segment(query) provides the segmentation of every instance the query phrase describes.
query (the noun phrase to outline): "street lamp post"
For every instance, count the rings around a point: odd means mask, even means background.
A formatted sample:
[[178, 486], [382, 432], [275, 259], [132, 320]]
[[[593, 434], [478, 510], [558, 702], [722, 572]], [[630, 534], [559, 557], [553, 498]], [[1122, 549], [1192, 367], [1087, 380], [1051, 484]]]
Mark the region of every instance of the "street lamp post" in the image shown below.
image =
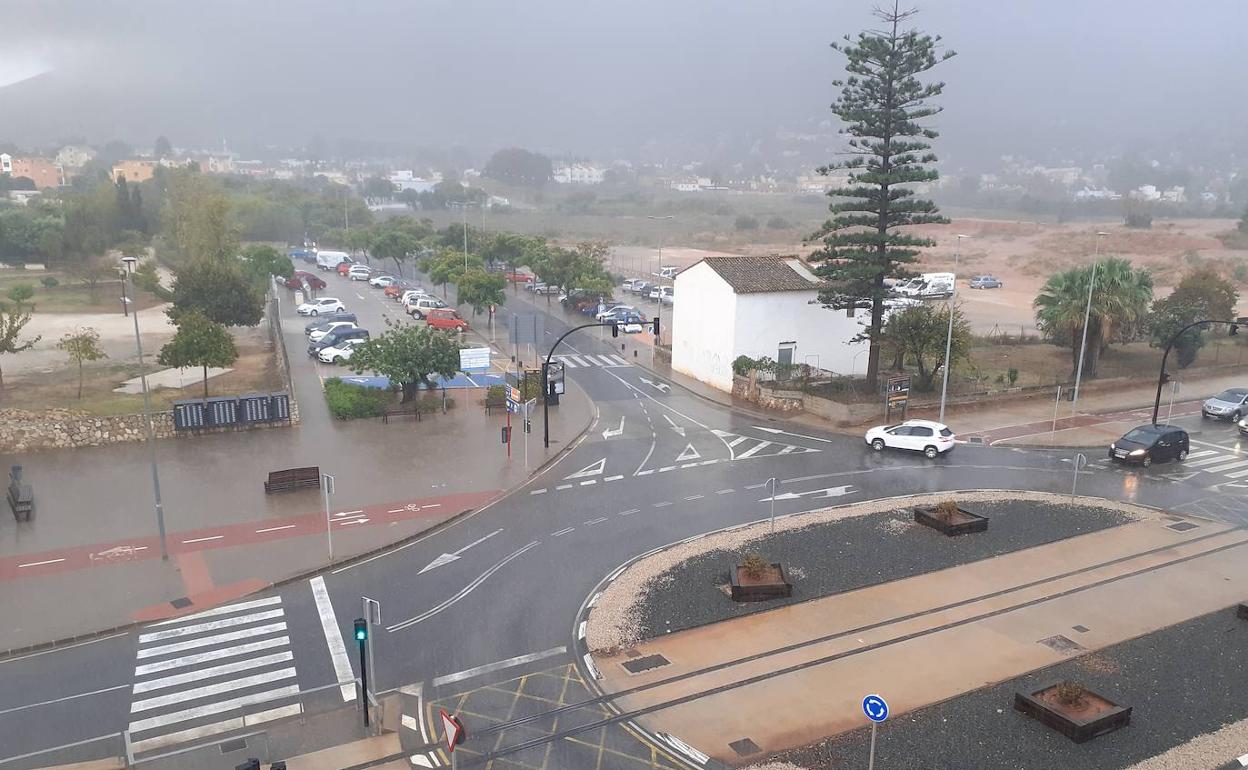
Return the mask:
[[971, 237], [967, 235], [957, 234], [955, 242], [955, 256], [953, 289], [948, 307], [949, 317], [947, 336], [943, 366], [942, 389], [938, 422], [944, 423], [948, 380], [949, 376], [952, 332], [956, 304], [957, 282], [957, 270], [960, 254], [960, 244], [962, 239]]
[[1213, 324], [1227, 324], [1230, 328], [1230, 333], [1233, 337], [1238, 334], [1240, 323], [1236, 321], [1231, 321], [1211, 319], [1203, 319], [1188, 324], [1175, 333], [1169, 340], [1164, 351], [1158, 378], [1155, 400], [1152, 415], [1152, 424], [1157, 425], [1162, 387], [1169, 378], [1166, 369], [1166, 363], [1171, 349], [1181, 336], [1190, 329], [1204, 325]]
[[[660, 225], [659, 234], [658, 259], [658, 270], [655, 271], [656, 274], [661, 271], [662, 265], [662, 258], [664, 235], [664, 229]], [[670, 215], [664, 216], [647, 216], [648, 219], [656, 221], [664, 221], [674, 219], [674, 216]]]
[[[154, 504], [159, 534], [161, 558], [167, 562], [168, 556], [165, 526], [155, 443], [154, 425], [151, 410], [150, 394], [146, 379], [137, 309], [136, 313], [132, 314], [143, 398], [144, 414], [154, 497]], [[132, 281], [137, 258], [132, 256], [123, 257], [127, 278]]]
[[1080, 351], [1077, 366], [1076, 379], [1072, 396], [1072, 414], [1077, 413], [1077, 406], [1080, 390], [1082, 373], [1086, 352], [1086, 345], [1092, 300], [1101, 238], [1109, 233], [1097, 231], [1096, 236], [1096, 244], [1094, 250], [1094, 259], [1089, 284], [1089, 288], [1081, 339]]

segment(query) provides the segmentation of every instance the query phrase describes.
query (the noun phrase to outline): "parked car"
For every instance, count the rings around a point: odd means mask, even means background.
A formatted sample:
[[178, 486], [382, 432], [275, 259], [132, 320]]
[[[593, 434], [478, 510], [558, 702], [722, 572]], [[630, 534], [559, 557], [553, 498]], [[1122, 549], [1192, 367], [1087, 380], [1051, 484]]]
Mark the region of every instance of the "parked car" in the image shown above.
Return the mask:
[[542, 284], [533, 290], [536, 294], [549, 295], [559, 294], [561, 290], [559, 287], [547, 284]]
[[347, 321], [358, 323], [356, 315], [352, 313], [333, 313], [325, 315], [320, 315], [314, 320], [306, 325], [304, 330], [305, 335], [319, 328], [325, 328], [330, 324], [334, 322]]
[[370, 277], [368, 281], [369, 285], [378, 288], [385, 288], [389, 286], [399, 279], [395, 276], [387, 274], [380, 274]]
[[316, 316], [329, 313], [343, 313], [346, 309], [344, 304], [340, 299], [329, 297], [323, 297], [310, 300], [298, 306], [296, 312], [300, 315], [307, 315]]
[[337, 321], [329, 323], [326, 328], [319, 328], [313, 330], [307, 334], [309, 341], [318, 342], [328, 334], [338, 329], [351, 328], [356, 328], [356, 323], [348, 321]]
[[423, 319], [431, 312], [438, 310], [446, 309], [447, 305], [441, 300], [435, 297], [427, 296], [418, 296], [412, 298], [405, 306], [407, 313], [416, 319]]
[[669, 305], [674, 304], [674, 287], [670, 286], [665, 286], [661, 288], [661, 292], [659, 298], [660, 303]]
[[610, 320], [614, 320], [618, 326], [619, 330], [625, 333], [641, 333], [644, 329], [645, 320], [644, 316], [636, 312], [630, 312], [615, 316]]
[[327, 251], [318, 251], [316, 257], [316, 263], [318, 268], [324, 271], [329, 271], [339, 267], [343, 264], [350, 266], [353, 262], [349, 255], [344, 252], [338, 251]]
[[369, 266], [356, 264], [349, 268], [347, 276], [351, 281], [367, 281], [373, 275], [373, 271]]
[[640, 296], [647, 296], [649, 291], [654, 285], [645, 281], [638, 281], [633, 284], [632, 293], [638, 294]]
[[975, 275], [970, 279], [969, 286], [973, 289], [990, 289], [1003, 287], [1003, 282], [997, 277], [990, 275]]
[[350, 359], [355, 348], [367, 341], [367, 338], [355, 338], [344, 340], [335, 345], [321, 349], [317, 354], [317, 359], [322, 362], [327, 363], [344, 363]]
[[539, 281], [531, 281], [525, 287], [525, 291], [538, 292], [545, 289], [547, 285], [545, 282]]
[[1238, 423], [1242, 416], [1248, 415], [1248, 388], [1230, 388], [1206, 400], [1202, 406], [1202, 418], [1212, 418], [1221, 419], [1228, 418], [1233, 422]]
[[639, 323], [646, 323], [648, 319], [645, 314], [635, 308], [630, 306], [618, 305], [596, 316], [597, 320], [604, 322], [624, 322], [627, 317], [636, 316]]
[[436, 329], [464, 333], [469, 327], [468, 323], [458, 315], [457, 311], [447, 308], [441, 309], [432, 309], [425, 313], [425, 318], [427, 325]]
[[642, 279], [625, 279], [621, 285], [621, 289], [626, 292], [632, 292], [636, 283], [643, 283]]
[[506, 280], [513, 283], [527, 283], [534, 280], [534, 275], [520, 271], [508, 271], [505, 275]]
[[350, 262], [343, 262], [337, 265], [336, 271], [340, 276], [347, 277], [350, 269], [354, 264]]
[[306, 287], [312, 290], [320, 290], [327, 287], [326, 282], [319, 277], [310, 273], [303, 271], [295, 271], [291, 277], [284, 279], [283, 284], [289, 288], [298, 289]]
[[1248, 436], [1248, 417], [1244, 417], [1239, 420], [1237, 424], [1239, 432], [1241, 436]]
[[630, 312], [638, 312], [635, 307], [618, 303], [613, 304], [607, 304], [603, 311], [596, 312], [595, 319], [599, 321], [603, 321], [612, 320], [612, 316], [626, 314]]
[[407, 291], [419, 288], [419, 284], [409, 280], [403, 279], [398, 279], [385, 287], [384, 296], [392, 298], [397, 302], [401, 301], [403, 294]]
[[1182, 461], [1187, 458], [1190, 448], [1189, 434], [1180, 427], [1163, 424], [1149, 424], [1134, 428], [1119, 439], [1109, 445], [1108, 456], [1111, 461], [1141, 465], [1148, 468], [1155, 461], [1177, 460]]
[[647, 297], [651, 300], [657, 302], [659, 301], [664, 287], [658, 286], [652, 286], [647, 293]]
[[367, 329], [355, 327], [336, 330], [326, 335], [319, 341], [310, 343], [307, 351], [309, 356], [316, 356], [321, 350], [331, 347], [336, 347], [347, 340], [352, 339], [368, 339], [370, 335]]
[[932, 459], [955, 448], [955, 436], [952, 430], [945, 425], [937, 422], [917, 419], [904, 421], [902, 424], [877, 426], [868, 430], [864, 436], [865, 443], [878, 452], [891, 448], [922, 452], [927, 458]]

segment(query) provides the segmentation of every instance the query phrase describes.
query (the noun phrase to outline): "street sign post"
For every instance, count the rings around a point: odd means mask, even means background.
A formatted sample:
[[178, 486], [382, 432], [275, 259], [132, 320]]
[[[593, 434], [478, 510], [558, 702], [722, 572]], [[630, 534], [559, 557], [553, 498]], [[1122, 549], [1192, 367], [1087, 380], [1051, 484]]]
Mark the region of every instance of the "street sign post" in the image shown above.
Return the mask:
[[381, 624], [381, 610], [379, 601], [366, 597], [362, 597], [363, 614], [366, 625], [367, 662], [368, 666], [367, 678], [372, 684], [373, 689], [377, 689], [377, 682], [375, 672], [375, 657], [373, 649], [373, 635], [374, 627]]
[[334, 476], [329, 474], [322, 474], [322, 484], [327, 531], [327, 543], [329, 563], [333, 563], [332, 529], [332, 525], [330, 509], [330, 497], [334, 492]]
[[456, 760], [455, 747], [463, 742], [466, 738], [466, 730], [458, 717], [447, 713], [443, 708], [438, 710], [448, 752], [451, 756], [452, 768], [456, 768]]
[[884, 722], [889, 716], [889, 707], [885, 700], [877, 694], [870, 694], [864, 697], [862, 704], [863, 711], [872, 724], [868, 770], [874, 770], [874, 760], [877, 730], [878, 724]]
[[481, 371], [488, 370], [490, 366], [490, 356], [491, 350], [487, 347], [480, 347], [478, 348], [464, 348], [459, 351], [460, 357], [460, 369], [465, 372], [472, 371]]
[[908, 406], [908, 400], [911, 384], [911, 379], [909, 375], [893, 375], [888, 378], [886, 389], [886, 422], [893, 409], [902, 409], [904, 419]]

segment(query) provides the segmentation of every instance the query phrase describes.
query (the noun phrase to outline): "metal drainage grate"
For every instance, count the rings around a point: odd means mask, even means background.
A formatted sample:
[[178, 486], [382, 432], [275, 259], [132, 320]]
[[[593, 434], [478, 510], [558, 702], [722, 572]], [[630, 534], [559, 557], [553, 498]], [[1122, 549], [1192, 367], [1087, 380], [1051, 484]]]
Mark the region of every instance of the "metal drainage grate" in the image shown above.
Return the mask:
[[670, 661], [660, 654], [654, 654], [627, 661], [621, 664], [630, 674], [638, 674], [653, 669], [664, 666], [669, 665]]
[[1177, 532], [1184, 532], [1189, 531], [1198, 527], [1198, 525], [1187, 521], [1181, 521], [1167, 526], [1167, 528]]
[[237, 739], [229, 740], [219, 743], [220, 754], [226, 754], [242, 750], [247, 748], [247, 743], [245, 738], [239, 738]]
[[191, 606], [193, 602], [188, 597], [181, 597], [170, 601], [170, 604], [177, 609], [182, 609]]
[[757, 753], [761, 751], [760, 747], [749, 738], [744, 738], [728, 744], [738, 756], [746, 756]]
[[1063, 653], [1073, 653], [1086, 650], [1083, 646], [1063, 635], [1057, 635], [1039, 641], [1038, 643], [1045, 645], [1056, 651]]
[[1076, 625], [1071, 628], [1075, 631], [1081, 633], [1087, 633], [1090, 629], [1082, 625]]

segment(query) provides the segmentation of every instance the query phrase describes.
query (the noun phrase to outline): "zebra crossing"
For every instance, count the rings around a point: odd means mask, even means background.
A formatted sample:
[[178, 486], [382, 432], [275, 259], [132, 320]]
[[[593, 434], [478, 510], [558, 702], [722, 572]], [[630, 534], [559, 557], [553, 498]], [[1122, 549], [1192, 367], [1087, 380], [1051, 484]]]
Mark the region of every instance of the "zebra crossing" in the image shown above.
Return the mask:
[[763, 439], [716, 429], [712, 429], [712, 433], [723, 441], [731, 453], [730, 460], [737, 460], [768, 456], [811, 453], [821, 451], [814, 448]]
[[139, 635], [128, 731], [132, 753], [140, 754], [302, 713], [299, 684], [280, 595], [222, 606], [149, 626]]
[[583, 354], [563, 354], [554, 356], [553, 360], [560, 361], [569, 369], [585, 367], [616, 368], [626, 367], [632, 365], [619, 355]]

